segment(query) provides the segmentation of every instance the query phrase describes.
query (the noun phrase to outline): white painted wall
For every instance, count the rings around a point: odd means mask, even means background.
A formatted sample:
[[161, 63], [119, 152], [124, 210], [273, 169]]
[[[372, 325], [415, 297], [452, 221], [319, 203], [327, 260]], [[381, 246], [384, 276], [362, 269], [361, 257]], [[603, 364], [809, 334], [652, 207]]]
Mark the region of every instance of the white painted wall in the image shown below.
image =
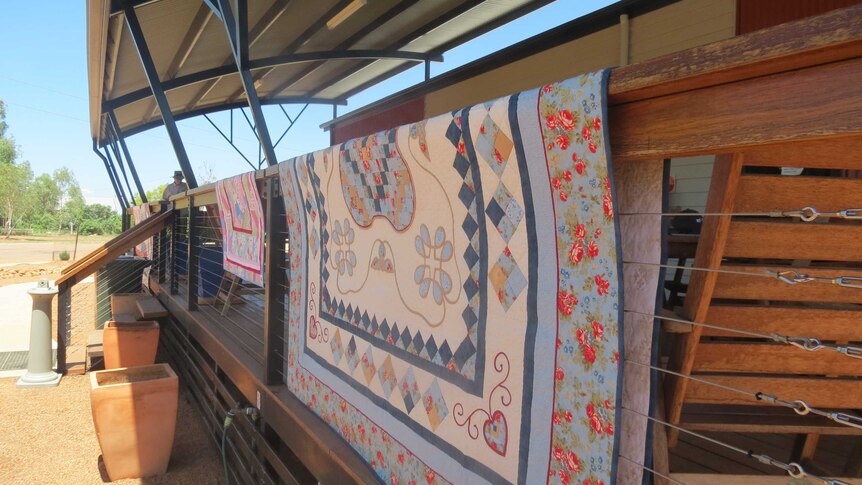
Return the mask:
[[693, 209], [699, 212], [704, 212], [708, 193], [715, 155], [677, 158], [671, 160], [670, 174], [675, 178], [676, 184], [674, 189], [669, 195], [669, 205], [670, 213], [685, 209]]

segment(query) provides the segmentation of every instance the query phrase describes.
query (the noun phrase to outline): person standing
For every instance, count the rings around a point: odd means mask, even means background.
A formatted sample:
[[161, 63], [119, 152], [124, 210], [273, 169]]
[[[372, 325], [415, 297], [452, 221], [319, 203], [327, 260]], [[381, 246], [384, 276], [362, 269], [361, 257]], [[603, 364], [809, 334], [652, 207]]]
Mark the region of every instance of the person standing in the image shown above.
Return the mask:
[[162, 196], [162, 200], [169, 200], [173, 196], [184, 192], [188, 190], [188, 185], [183, 181], [184, 177], [181, 171], [175, 171], [173, 177], [173, 182], [166, 187], [163, 192]]

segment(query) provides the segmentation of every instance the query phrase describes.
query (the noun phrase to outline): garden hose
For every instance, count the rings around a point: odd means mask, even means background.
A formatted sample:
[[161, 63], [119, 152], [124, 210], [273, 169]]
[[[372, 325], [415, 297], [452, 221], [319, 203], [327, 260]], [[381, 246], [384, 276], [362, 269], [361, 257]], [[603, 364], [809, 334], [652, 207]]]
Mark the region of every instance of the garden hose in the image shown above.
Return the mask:
[[227, 435], [228, 429], [233, 423], [234, 417], [238, 414], [244, 414], [251, 417], [252, 421], [256, 419], [258, 415], [258, 410], [253, 407], [240, 408], [238, 405], [228, 411], [224, 420], [221, 444], [221, 454], [226, 485], [230, 485], [231, 481], [228, 472], [228, 467], [226, 455]]

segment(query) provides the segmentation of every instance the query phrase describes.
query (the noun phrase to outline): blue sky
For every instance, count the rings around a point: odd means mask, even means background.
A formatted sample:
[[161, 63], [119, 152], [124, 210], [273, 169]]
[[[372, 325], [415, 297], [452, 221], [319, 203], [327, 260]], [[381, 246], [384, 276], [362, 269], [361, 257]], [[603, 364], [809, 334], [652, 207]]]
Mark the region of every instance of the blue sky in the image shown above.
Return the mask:
[[[21, 0], [4, 0], [0, 9], [3, 25], [0, 31], [0, 96], [7, 104], [7, 124], [20, 149], [20, 160], [28, 160], [36, 174], [49, 173], [63, 166], [72, 168], [88, 201], [119, 207], [102, 163], [91, 150], [86, 63], [85, 1], [51, 0], [36, 2]], [[432, 77], [612, 3], [612, 0], [557, 0], [551, 4], [444, 54], [445, 62], [432, 64]], [[201, 118], [179, 121], [179, 129], [193, 166], [199, 178], [204, 166], [210, 168], [219, 179], [251, 169], [218, 134], [206, 120]], [[126, 139], [145, 190], [167, 182], [178, 166], [164, 128], [158, 127]], [[278, 159], [282, 160], [328, 146], [329, 136], [318, 126], [331, 118], [332, 111], [330, 106], [310, 106], [276, 150]], [[419, 66], [354, 96], [346, 107], [339, 107], [339, 115], [422, 81], [425, 71]], [[252, 161], [256, 161], [257, 147], [253, 133], [235, 118], [235, 127], [238, 144]], [[278, 138], [288, 121], [277, 107], [264, 107], [273, 138]], [[218, 125], [227, 127], [227, 112], [212, 116]], [[294, 115], [301, 106], [285, 106], [289, 114]]]

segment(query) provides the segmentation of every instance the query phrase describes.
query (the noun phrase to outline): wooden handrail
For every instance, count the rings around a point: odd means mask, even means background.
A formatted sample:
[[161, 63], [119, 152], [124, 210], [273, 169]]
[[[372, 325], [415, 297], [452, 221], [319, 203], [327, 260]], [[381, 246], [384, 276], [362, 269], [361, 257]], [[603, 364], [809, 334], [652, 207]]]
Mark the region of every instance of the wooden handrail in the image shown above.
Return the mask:
[[608, 94], [610, 104], [615, 105], [672, 94], [835, 62], [862, 56], [862, 4], [835, 10], [825, 14], [778, 25], [770, 28], [669, 54], [641, 63], [621, 67], [612, 71], [609, 81]]
[[87, 277], [138, 244], [161, 231], [172, 217], [174, 213], [166, 212], [152, 216], [131, 229], [127, 230], [65, 269], [61, 273], [61, 277], [56, 280], [57, 287], [62, 284], [71, 285]]

